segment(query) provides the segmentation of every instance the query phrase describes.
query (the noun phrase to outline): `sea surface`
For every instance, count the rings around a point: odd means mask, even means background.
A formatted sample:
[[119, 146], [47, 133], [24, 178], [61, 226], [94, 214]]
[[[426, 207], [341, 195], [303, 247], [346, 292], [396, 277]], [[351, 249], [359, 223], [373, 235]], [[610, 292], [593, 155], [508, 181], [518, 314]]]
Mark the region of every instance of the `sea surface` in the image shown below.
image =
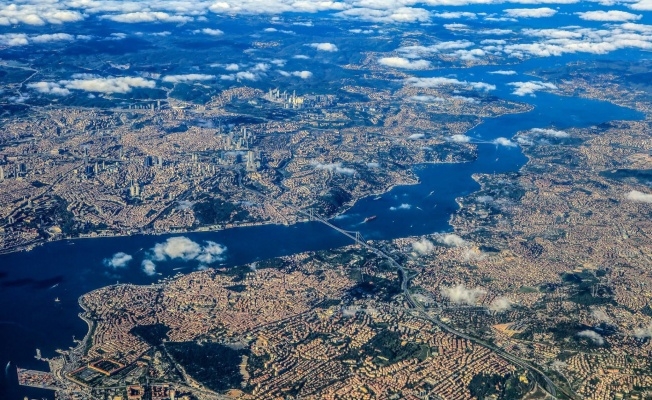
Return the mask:
[[[157, 264], [160, 275], [152, 277], [146, 275], [138, 268], [148, 249], [173, 235], [81, 239], [49, 243], [27, 252], [0, 255], [0, 366], [9, 365], [0, 384], [0, 399], [53, 398], [52, 392], [18, 387], [15, 367], [47, 369], [47, 364], [34, 358], [36, 349], [40, 348], [44, 357], [56, 356], [55, 350], [74, 346], [73, 337], [80, 339], [86, 334], [87, 326], [79, 317], [78, 297], [86, 292], [118, 282], [149, 284], [174, 274], [191, 272], [197, 265], [193, 263], [169, 262]], [[415, 166], [414, 170], [420, 180], [420, 184], [396, 187], [384, 194], [361, 199], [344, 214], [333, 219], [333, 223], [345, 229], [359, 231], [367, 239], [386, 239], [450, 231], [449, 218], [457, 209], [455, 198], [468, 195], [480, 187], [471, 177], [474, 173], [499, 173], [519, 170], [527, 161], [519, 147], [496, 146], [490, 142], [497, 137], [512, 138], [517, 132], [534, 128], [556, 128], [589, 127], [613, 120], [630, 120], [644, 118], [641, 113], [606, 102], [575, 98], [540, 92], [534, 97], [517, 97], [507, 82], [539, 80], [524, 74], [542, 65], [535, 60], [512, 66], [477, 67], [463, 70], [444, 70], [421, 72], [420, 76], [453, 76], [461, 80], [490, 82], [498, 86], [492, 94], [502, 98], [531, 104], [534, 108], [527, 113], [509, 114], [486, 120], [468, 133], [478, 143], [478, 158], [474, 162], [455, 164], [432, 164]], [[223, 265], [232, 266], [273, 257], [313, 250], [328, 249], [350, 244], [350, 239], [317, 222], [304, 222], [292, 226], [272, 225], [230, 229], [225, 231], [181, 234], [197, 242], [215, 241], [228, 247]], [[124, 252], [134, 257], [129, 267], [115, 271], [107, 269], [102, 261], [117, 252]], [[514, 69], [517, 75], [507, 77], [488, 73], [501, 69]], [[560, 57], [554, 60], [562, 65], [575, 59], [571, 57]], [[362, 223], [367, 216], [377, 215], [374, 221]], [[624, 52], [617, 57], [633, 57]]]

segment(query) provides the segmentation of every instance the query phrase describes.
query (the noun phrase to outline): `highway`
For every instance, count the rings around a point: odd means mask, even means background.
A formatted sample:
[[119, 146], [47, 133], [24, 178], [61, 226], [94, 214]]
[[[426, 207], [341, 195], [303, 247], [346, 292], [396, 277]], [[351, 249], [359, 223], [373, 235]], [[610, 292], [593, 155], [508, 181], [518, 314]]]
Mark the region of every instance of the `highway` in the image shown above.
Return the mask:
[[259, 192], [241, 185], [245, 190], [262, 197], [269, 201], [279, 203], [283, 206], [291, 209], [298, 214], [305, 216], [312, 220], [322, 223], [348, 237], [361, 246], [387, 260], [397, 270], [401, 284], [401, 289], [402, 293], [412, 309], [416, 311], [420, 317], [429, 321], [437, 326], [444, 331], [467, 340], [471, 342], [489, 349], [510, 362], [528, 371], [534, 376], [540, 377], [545, 383], [545, 389], [552, 397], [557, 398], [557, 389], [571, 399], [578, 398], [575, 395], [564, 390], [559, 389], [543, 371], [526, 361], [480, 339], [471, 336], [447, 325], [438, 319], [433, 317], [428, 314], [421, 304], [415, 301], [408, 289], [409, 280], [409, 276], [405, 268], [393, 258], [385, 252], [370, 245], [362, 239], [358, 232], [353, 232], [345, 230], [334, 225], [324, 218], [311, 211], [305, 211], [288, 204], [282, 203]]
[[[438, 319], [431, 316], [427, 313], [423, 306], [414, 300], [408, 288], [409, 278], [408, 274], [404, 267], [393, 258], [386, 253], [370, 245], [360, 238], [359, 234], [342, 229], [334, 225], [322, 217], [312, 212], [303, 211], [290, 206], [298, 213], [311, 219], [322, 223], [350, 238], [363, 247], [388, 260], [397, 271], [401, 280], [401, 290], [405, 298], [412, 308], [417, 311], [420, 317], [431, 322], [444, 331], [489, 349], [510, 362], [524, 369], [529, 371], [535, 376], [539, 376], [546, 384], [545, 390], [553, 397], [557, 398], [557, 387], [547, 375], [542, 371], [528, 362], [508, 353], [503, 350], [484, 341], [457, 330], [447, 325]], [[576, 398], [572, 395], [563, 391], [565, 395], [571, 398]]]

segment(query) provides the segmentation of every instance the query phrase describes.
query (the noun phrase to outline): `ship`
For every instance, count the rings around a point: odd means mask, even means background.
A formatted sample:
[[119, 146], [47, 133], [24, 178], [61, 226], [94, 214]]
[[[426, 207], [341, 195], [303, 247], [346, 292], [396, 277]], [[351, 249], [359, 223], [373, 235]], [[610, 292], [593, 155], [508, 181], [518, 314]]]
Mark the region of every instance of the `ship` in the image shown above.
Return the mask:
[[366, 223], [374, 220], [378, 217], [375, 215], [371, 215], [373, 216], [370, 216], [364, 219], [363, 223]]

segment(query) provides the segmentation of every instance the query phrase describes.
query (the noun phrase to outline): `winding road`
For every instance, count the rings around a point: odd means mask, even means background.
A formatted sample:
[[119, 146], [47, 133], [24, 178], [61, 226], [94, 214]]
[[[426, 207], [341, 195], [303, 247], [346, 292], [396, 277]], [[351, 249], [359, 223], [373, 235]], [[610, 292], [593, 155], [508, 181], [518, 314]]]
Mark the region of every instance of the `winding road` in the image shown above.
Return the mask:
[[[542, 370], [526, 361], [482, 340], [469, 335], [456, 329], [429, 315], [421, 304], [414, 300], [408, 288], [410, 278], [405, 268], [392, 257], [383, 251], [372, 246], [365, 241], [355, 232], [351, 232], [338, 227], [334, 225], [324, 218], [311, 211], [305, 211], [288, 204], [282, 203], [281, 205], [289, 208], [298, 214], [305, 216], [312, 220], [322, 223], [348, 237], [362, 247], [370, 251], [387, 260], [396, 270], [401, 281], [401, 291], [413, 310], [422, 318], [427, 320], [434, 324], [444, 331], [467, 340], [471, 342], [489, 349], [501, 357], [518, 366], [528, 371], [534, 376], [541, 378], [545, 384], [545, 389], [552, 397], [557, 398], [557, 391], [572, 399], [577, 398], [574, 394], [570, 393], [558, 387]], [[244, 189], [248, 191], [264, 198], [269, 201], [280, 203], [277, 199], [271, 198], [255, 190], [248, 188]]]

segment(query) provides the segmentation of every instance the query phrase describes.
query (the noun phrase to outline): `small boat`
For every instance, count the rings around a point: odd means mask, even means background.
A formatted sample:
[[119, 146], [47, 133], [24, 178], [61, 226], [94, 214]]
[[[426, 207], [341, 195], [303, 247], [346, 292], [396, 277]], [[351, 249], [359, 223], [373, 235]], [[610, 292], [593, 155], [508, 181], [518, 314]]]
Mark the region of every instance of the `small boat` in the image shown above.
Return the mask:
[[364, 219], [363, 223], [366, 223], [374, 220], [378, 217], [375, 215], [368, 217]]
[[60, 303], [60, 300], [57, 296], [54, 301], [58, 303], [59, 301]]

